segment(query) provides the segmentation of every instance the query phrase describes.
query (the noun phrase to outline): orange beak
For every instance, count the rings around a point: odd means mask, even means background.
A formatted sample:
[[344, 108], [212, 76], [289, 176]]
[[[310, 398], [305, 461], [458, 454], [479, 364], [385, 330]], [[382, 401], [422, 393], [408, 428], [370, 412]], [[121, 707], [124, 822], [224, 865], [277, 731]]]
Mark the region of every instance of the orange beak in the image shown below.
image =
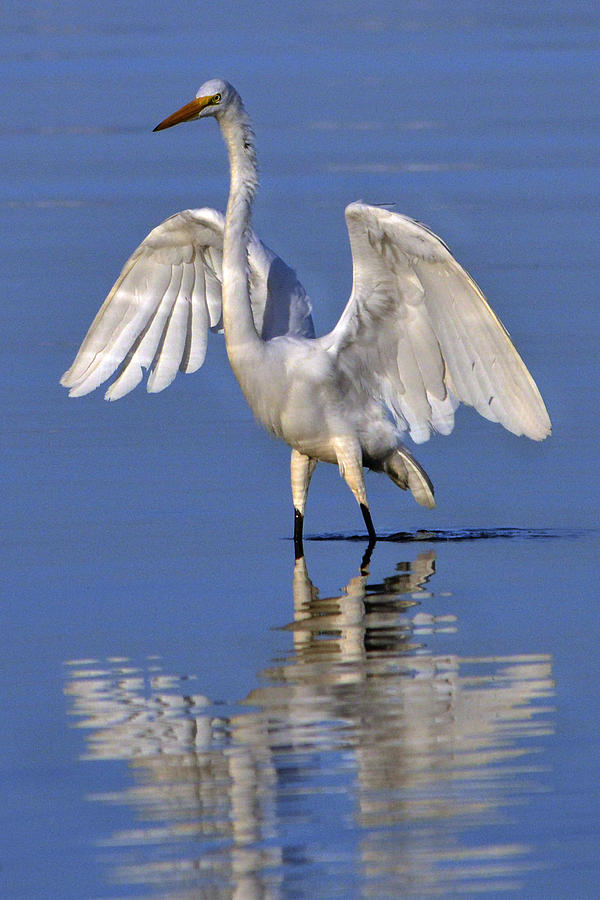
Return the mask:
[[192, 120], [198, 117], [203, 109], [210, 104], [211, 97], [209, 96], [195, 98], [191, 101], [159, 123], [153, 130], [154, 132], [166, 129], [181, 123]]

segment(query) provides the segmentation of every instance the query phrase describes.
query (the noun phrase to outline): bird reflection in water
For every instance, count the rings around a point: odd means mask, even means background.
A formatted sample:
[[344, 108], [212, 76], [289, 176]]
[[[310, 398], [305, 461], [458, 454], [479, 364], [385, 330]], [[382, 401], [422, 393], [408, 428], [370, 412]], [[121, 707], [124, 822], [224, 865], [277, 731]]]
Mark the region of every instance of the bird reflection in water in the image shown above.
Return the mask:
[[440, 896], [452, 891], [511, 890], [532, 863], [533, 849], [508, 839], [501, 827], [509, 809], [539, 791], [540, 764], [531, 762], [552, 729], [547, 699], [552, 693], [550, 656], [467, 658], [433, 653], [423, 641], [445, 643], [444, 633], [456, 630], [456, 616], [426, 611], [441, 605], [427, 590], [435, 571], [435, 553], [430, 550], [397, 565], [395, 572], [378, 584], [370, 580], [366, 563], [338, 597], [321, 597], [309, 578], [304, 557], [296, 560], [293, 577], [294, 619], [287, 627], [293, 638], [289, 655], [258, 676], [259, 686], [231, 713], [191, 689], [192, 679], [166, 676], [157, 658], [138, 666], [123, 658], [69, 662], [67, 690], [78, 727], [86, 729], [86, 759], [128, 761], [135, 781], [128, 789], [96, 798], [131, 807], [137, 824], [100, 842], [111, 849], [111, 876], [121, 883], [145, 886], [153, 897], [278, 897], [301, 889], [305, 896]]

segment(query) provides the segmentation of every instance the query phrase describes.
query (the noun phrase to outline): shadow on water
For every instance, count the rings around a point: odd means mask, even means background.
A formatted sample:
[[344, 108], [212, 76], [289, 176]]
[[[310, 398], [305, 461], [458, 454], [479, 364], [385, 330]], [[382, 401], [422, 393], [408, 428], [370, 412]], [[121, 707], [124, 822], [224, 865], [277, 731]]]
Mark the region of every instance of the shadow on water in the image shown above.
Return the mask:
[[131, 825], [102, 841], [111, 879], [161, 897], [400, 896], [422, 897], [518, 890], [523, 873], [540, 863], [530, 845], [507, 840], [495, 827], [543, 788], [544, 768], [537, 758], [553, 728], [549, 699], [553, 693], [551, 656], [464, 657], [434, 654], [426, 644], [435, 636], [457, 631], [456, 615], [431, 613], [436, 551], [426, 549], [375, 584], [367, 571], [352, 577], [339, 595], [322, 597], [308, 575], [305, 558], [297, 559], [293, 571], [293, 620], [280, 628], [289, 635], [288, 653], [257, 674], [255, 686], [240, 704], [228, 710], [193, 688], [193, 678], [164, 671], [157, 657], [138, 663], [128, 659], [70, 661], [66, 666], [71, 718], [85, 731], [85, 760], [128, 762], [131, 780], [127, 788], [93, 798], [129, 809]]

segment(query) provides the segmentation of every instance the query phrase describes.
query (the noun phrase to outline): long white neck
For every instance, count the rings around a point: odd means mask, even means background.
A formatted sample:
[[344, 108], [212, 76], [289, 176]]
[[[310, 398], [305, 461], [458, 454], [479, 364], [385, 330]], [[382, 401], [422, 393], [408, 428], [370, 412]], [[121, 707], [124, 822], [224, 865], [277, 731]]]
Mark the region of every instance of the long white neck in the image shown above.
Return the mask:
[[229, 153], [231, 179], [224, 234], [222, 300], [224, 330], [228, 355], [233, 369], [239, 380], [242, 363], [254, 354], [250, 351], [259, 349], [263, 342], [257, 334], [252, 315], [249, 290], [248, 249], [252, 204], [258, 183], [254, 136], [250, 122], [240, 99], [239, 104], [231, 105], [219, 122], [221, 131]]

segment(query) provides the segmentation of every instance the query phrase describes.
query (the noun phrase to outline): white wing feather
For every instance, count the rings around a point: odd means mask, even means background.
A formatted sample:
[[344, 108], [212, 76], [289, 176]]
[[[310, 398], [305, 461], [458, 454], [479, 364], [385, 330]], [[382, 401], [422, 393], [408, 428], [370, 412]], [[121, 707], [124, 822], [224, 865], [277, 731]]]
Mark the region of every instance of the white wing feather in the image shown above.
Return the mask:
[[472, 406], [482, 415], [514, 432], [540, 441], [550, 433], [550, 421], [540, 393], [498, 317], [492, 311], [476, 283], [458, 263], [443, 242], [423, 225], [396, 213], [356, 202], [347, 207], [346, 216], [353, 257], [353, 293], [335, 329], [321, 341], [336, 355], [341, 369], [370, 396], [375, 396], [386, 404], [401, 429], [408, 429], [415, 442], [427, 441], [432, 430], [447, 434], [453, 429], [455, 409], [461, 401]]
[[[130, 391], [142, 380], [144, 369], [151, 369], [147, 385], [148, 392], [161, 391], [172, 382], [178, 371], [195, 372], [205, 360], [208, 330], [219, 331], [222, 327], [221, 281], [224, 217], [217, 210], [205, 209], [181, 211], [153, 229], [129, 259], [93, 322], [70, 369], [62, 376], [61, 383], [70, 389], [70, 396], [81, 396], [93, 390], [120, 369], [119, 375], [106, 392], [106, 399], [116, 400]], [[252, 309], [257, 330], [265, 340], [286, 333], [314, 337], [310, 300], [292, 270], [252, 233], [249, 244], [248, 255]]]

